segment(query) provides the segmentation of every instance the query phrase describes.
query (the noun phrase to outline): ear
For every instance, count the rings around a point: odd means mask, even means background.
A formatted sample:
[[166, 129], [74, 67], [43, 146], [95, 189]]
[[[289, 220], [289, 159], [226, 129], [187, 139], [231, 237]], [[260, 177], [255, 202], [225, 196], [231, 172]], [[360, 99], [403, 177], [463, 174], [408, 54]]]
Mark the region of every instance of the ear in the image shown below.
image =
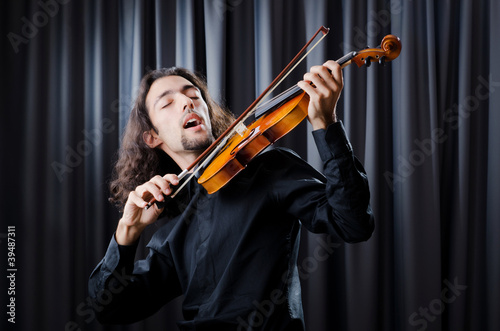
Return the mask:
[[151, 129], [150, 131], [144, 131], [143, 134], [143, 139], [146, 144], [151, 148], [155, 148], [161, 144], [162, 142], [162, 140], [154, 133], [153, 133]]

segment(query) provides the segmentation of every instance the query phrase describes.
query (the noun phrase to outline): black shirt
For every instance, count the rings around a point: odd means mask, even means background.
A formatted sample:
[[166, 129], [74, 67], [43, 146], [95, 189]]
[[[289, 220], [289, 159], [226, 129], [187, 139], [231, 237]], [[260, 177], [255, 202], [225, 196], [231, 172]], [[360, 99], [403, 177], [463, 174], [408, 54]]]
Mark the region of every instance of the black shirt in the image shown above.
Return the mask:
[[350, 242], [367, 241], [374, 229], [373, 217], [369, 204], [369, 189], [366, 175], [362, 166], [354, 156], [341, 122], [313, 132], [324, 166], [324, 176], [290, 151], [278, 148], [267, 151], [256, 158], [224, 188], [210, 195], [193, 179], [187, 188], [187, 198], [178, 215], [169, 220], [156, 231], [148, 245], [150, 251], [146, 259], [134, 262], [136, 246], [120, 246], [112, 239], [105, 256], [89, 278], [89, 295], [95, 300], [98, 319], [103, 323], [130, 323], [146, 318], [177, 296], [184, 295], [183, 312], [185, 320], [178, 323], [180, 330], [303, 330], [304, 326], [297, 260], [301, 225], [311, 232], [330, 234], [329, 239]]

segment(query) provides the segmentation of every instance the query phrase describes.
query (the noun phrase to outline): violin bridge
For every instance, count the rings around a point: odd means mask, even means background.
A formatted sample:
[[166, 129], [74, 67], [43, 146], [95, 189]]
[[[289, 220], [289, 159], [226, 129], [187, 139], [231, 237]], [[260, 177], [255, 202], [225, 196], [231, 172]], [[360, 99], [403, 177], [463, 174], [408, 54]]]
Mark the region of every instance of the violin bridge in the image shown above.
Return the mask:
[[245, 126], [243, 122], [239, 122], [235, 127], [234, 129], [239, 135], [243, 137], [244, 133], [247, 131], [247, 127]]

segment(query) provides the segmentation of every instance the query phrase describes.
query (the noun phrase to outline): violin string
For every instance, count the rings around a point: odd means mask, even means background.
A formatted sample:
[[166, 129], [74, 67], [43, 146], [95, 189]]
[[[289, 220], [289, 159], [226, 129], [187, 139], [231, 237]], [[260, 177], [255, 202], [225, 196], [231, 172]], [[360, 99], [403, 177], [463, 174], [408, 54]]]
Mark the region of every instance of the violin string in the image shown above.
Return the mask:
[[[261, 105], [260, 107], [256, 107], [255, 114], [256, 118], [257, 118], [277, 108], [284, 101], [293, 96], [297, 93], [302, 93], [303, 91], [298, 85], [294, 85], [285, 91], [282, 92]], [[262, 111], [259, 110], [262, 108]]]

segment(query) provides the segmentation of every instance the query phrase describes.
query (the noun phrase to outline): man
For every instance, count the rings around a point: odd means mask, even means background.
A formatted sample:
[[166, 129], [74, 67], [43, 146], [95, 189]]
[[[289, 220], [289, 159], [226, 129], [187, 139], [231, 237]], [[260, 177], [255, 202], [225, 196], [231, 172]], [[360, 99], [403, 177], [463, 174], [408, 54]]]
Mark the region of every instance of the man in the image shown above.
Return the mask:
[[[301, 225], [315, 233], [328, 233], [334, 239], [350, 242], [366, 241], [373, 233], [373, 217], [369, 204], [369, 187], [363, 167], [354, 156], [341, 122], [337, 121], [335, 110], [343, 85], [342, 71], [336, 62], [328, 61], [323, 65], [313, 67], [298, 84], [309, 96], [308, 119], [312, 125], [315, 140], [324, 164], [324, 175], [319, 173], [296, 155], [284, 149], [271, 149], [256, 157], [247, 167], [218, 192], [210, 195], [193, 179], [179, 196], [169, 198], [179, 181], [177, 173], [191, 164], [232, 121], [232, 117], [209, 98], [205, 83], [187, 70], [176, 68], [156, 70], [143, 77], [138, 97], [127, 126], [115, 172], [117, 177], [111, 186], [114, 201], [123, 207], [123, 213], [105, 256], [89, 278], [90, 297], [107, 303], [97, 313], [101, 323], [131, 323], [148, 317], [173, 298], [183, 295], [183, 321], [178, 322], [180, 330], [304, 330], [304, 326], [297, 261]], [[156, 231], [148, 245], [149, 253], [146, 259], [134, 262], [138, 239], [147, 226], [160, 218], [166, 222]], [[162, 203], [146, 208], [152, 199]]]

